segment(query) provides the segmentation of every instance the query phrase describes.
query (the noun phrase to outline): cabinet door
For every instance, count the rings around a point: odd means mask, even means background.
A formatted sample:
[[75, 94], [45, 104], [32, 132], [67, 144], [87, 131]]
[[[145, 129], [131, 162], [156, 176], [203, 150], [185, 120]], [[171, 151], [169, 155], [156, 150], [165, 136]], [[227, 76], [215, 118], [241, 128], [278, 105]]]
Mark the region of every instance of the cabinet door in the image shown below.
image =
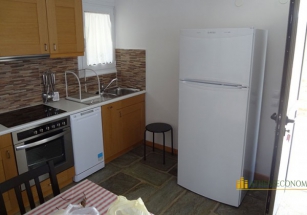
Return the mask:
[[145, 99], [144, 95], [140, 95], [133, 97], [129, 98], [115, 102], [102, 106], [103, 139], [105, 158], [106, 163], [114, 159], [130, 150], [134, 145], [143, 141], [143, 137], [145, 126]]
[[51, 57], [67, 57], [84, 55], [84, 39], [83, 35], [82, 0], [46, 0], [47, 8], [48, 25], [49, 33], [49, 43], [51, 47], [50, 51]]
[[120, 132], [120, 143], [119, 143], [123, 149], [127, 149], [140, 142], [143, 141], [143, 134], [145, 125], [144, 108], [145, 105], [144, 102], [141, 102], [136, 104], [122, 108], [118, 110], [118, 114], [120, 119], [119, 122]]
[[[14, 150], [12, 144], [11, 135], [9, 134], [5, 134], [7, 135], [0, 136], [0, 183], [15, 176], [17, 176], [17, 169], [15, 159]], [[14, 191], [15, 190], [11, 190], [3, 194], [4, 199], [7, 211], [10, 213], [17, 212], [18, 210], [18, 206]]]
[[103, 141], [105, 158], [105, 162], [108, 162], [113, 159], [113, 158], [120, 150], [120, 148], [118, 144], [118, 139], [121, 134], [119, 133], [118, 124], [119, 116], [117, 112], [116, 108], [119, 103], [118, 102], [114, 102], [107, 105], [102, 106], [102, 121], [103, 137]]
[[[12, 178], [12, 177], [17, 176], [17, 170], [16, 166], [15, 159], [14, 151], [12, 146], [7, 147], [3, 148], [0, 150], [1, 154], [3, 171], [5, 176], [5, 180]], [[18, 206], [14, 190], [11, 190], [4, 194], [4, 199], [6, 206], [7, 211], [16, 211], [16, 209]], [[0, 162], [1, 164], [1, 160]], [[0, 171], [1, 173], [1, 169]]]
[[1, 154], [3, 165], [5, 176], [5, 178], [6, 180], [11, 178], [15, 176], [17, 176], [17, 171], [14, 152], [12, 145], [1, 149]]
[[48, 39], [48, 31], [46, 13], [46, 8], [45, 1], [41, 0], [0, 0], [0, 57], [5, 56], [34, 55], [32, 54], [49, 54]]

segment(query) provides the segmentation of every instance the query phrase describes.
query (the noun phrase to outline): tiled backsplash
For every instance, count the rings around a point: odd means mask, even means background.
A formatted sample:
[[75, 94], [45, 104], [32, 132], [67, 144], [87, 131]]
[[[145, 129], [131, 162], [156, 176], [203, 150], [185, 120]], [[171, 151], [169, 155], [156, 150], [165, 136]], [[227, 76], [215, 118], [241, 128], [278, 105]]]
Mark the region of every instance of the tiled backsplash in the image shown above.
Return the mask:
[[0, 62], [0, 112], [4, 112], [29, 106], [37, 104], [42, 103], [42, 94], [43, 90], [42, 81], [42, 73], [49, 69], [56, 73], [56, 90], [59, 91], [61, 96], [64, 95], [62, 90], [61, 85], [58, 80], [62, 73], [67, 70], [72, 70], [77, 68], [77, 59], [75, 58], [51, 59], [47, 58], [45, 59], [41, 59], [21, 60], [6, 62]]
[[[19, 60], [7, 62], [0, 62], [0, 113], [33, 105], [42, 103], [42, 94], [43, 90], [42, 79], [42, 73], [49, 69], [56, 74], [56, 83], [55, 88], [59, 93], [61, 98], [66, 97], [65, 84], [65, 78], [64, 73], [68, 70], [77, 70], [77, 58], [65, 58], [53, 59], [48, 58], [44, 59]], [[145, 73], [146, 69], [145, 58], [145, 50], [128, 50], [118, 49], [116, 52], [118, 74], [107, 74], [99, 76], [101, 84], [105, 85], [118, 75], [118, 85], [125, 87], [134, 87], [142, 89], [145, 89]]]
[[116, 51], [117, 71], [117, 75], [119, 82], [119, 86], [126, 87], [133, 87], [145, 90], [145, 86], [146, 84], [145, 80], [146, 76], [146, 50], [118, 49]]

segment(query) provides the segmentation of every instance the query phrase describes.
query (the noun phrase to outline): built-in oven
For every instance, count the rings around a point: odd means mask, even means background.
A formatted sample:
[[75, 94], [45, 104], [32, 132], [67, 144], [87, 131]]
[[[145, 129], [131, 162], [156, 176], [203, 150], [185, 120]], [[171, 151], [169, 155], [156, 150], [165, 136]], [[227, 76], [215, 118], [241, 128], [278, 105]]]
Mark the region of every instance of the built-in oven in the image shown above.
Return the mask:
[[[57, 173], [65, 170], [75, 165], [74, 164], [70, 122], [69, 116], [64, 118], [58, 119], [50, 122], [31, 127], [26, 128], [12, 133], [13, 141], [14, 145], [17, 164], [19, 174], [26, 172], [31, 169], [35, 168], [44, 164], [49, 160], [53, 160], [55, 167]], [[46, 175], [45, 177], [41, 177], [40, 180], [43, 180], [49, 176]]]

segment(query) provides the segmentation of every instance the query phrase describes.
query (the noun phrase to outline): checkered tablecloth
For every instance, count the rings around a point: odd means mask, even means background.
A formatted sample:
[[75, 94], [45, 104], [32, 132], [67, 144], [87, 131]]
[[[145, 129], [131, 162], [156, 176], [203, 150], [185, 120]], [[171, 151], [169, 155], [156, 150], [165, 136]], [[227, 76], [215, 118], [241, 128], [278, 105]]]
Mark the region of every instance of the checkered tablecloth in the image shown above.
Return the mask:
[[85, 194], [86, 200], [86, 207], [95, 207], [102, 215], [106, 213], [109, 207], [109, 205], [117, 199], [117, 195], [88, 180], [84, 180], [76, 185], [41, 205], [38, 206], [34, 209], [28, 212], [27, 215], [46, 215], [50, 214], [59, 209], [66, 209], [69, 204], [79, 204], [83, 199]]

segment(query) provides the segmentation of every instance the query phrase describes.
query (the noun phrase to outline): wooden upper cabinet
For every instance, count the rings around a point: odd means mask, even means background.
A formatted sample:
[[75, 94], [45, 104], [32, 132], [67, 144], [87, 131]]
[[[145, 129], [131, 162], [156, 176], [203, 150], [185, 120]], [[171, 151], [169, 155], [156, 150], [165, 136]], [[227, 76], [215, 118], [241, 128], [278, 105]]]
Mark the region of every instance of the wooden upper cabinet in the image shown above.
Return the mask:
[[67, 57], [80, 56], [84, 55], [83, 19], [82, 2], [81, 0], [0, 0], [0, 57], [13, 56], [48, 54], [52, 57]]
[[38, 54], [49, 54], [48, 45], [48, 30], [46, 12], [46, 6], [45, 1], [39, 0], [0, 0], [0, 57], [9, 56], [29, 55]]
[[84, 39], [83, 34], [82, 1], [80, 0], [46, 0], [47, 8], [47, 16], [49, 33], [49, 37], [50, 51], [51, 57], [64, 57], [77, 56], [84, 55]]

